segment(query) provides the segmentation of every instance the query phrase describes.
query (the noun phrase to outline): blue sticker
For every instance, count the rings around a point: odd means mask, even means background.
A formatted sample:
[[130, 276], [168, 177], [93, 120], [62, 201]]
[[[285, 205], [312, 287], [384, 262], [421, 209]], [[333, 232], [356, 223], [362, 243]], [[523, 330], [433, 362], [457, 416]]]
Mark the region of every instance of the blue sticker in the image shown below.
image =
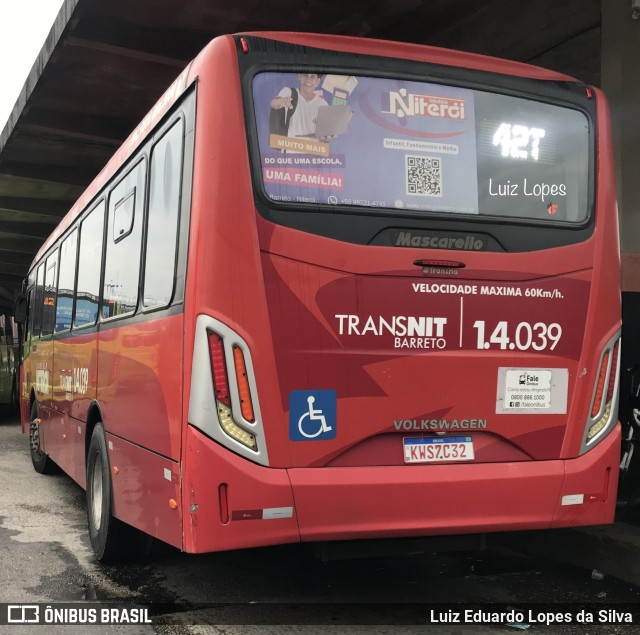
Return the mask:
[[298, 390], [290, 392], [289, 436], [291, 441], [310, 441], [334, 439], [336, 435], [336, 427], [337, 394], [335, 390]]

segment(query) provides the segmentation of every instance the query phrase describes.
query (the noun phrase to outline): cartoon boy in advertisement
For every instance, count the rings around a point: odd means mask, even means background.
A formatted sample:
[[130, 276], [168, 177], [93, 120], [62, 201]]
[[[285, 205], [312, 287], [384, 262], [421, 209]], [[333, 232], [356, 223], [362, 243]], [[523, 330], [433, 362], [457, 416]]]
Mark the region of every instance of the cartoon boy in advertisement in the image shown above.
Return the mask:
[[471, 90], [415, 82], [371, 77], [331, 74], [323, 75], [318, 72], [284, 73], [267, 72], [256, 75], [252, 82], [263, 179], [267, 195], [273, 200], [283, 201], [436, 210], [477, 213], [478, 205], [473, 94]]

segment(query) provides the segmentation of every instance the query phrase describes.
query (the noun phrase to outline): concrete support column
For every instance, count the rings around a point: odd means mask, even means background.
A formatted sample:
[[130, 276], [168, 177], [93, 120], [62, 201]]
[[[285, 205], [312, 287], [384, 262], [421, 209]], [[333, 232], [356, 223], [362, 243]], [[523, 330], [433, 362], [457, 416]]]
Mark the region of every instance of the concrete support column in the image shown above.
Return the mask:
[[602, 39], [601, 43], [602, 87], [611, 102], [618, 200], [621, 225], [621, 246], [623, 254], [623, 291], [640, 292], [640, 5], [634, 20], [633, 0], [602, 0]]
[[[602, 21], [601, 44], [601, 69], [602, 87], [608, 96], [611, 106], [618, 204], [620, 216], [622, 261], [622, 335], [620, 405], [620, 418], [627, 426], [631, 419], [632, 408], [638, 407], [638, 384], [640, 380], [640, 19], [634, 19], [633, 0], [601, 0]], [[625, 483], [637, 482], [638, 473], [634, 471], [634, 478], [626, 479]], [[638, 470], [638, 458], [631, 469]], [[621, 491], [623, 499], [629, 494]]]

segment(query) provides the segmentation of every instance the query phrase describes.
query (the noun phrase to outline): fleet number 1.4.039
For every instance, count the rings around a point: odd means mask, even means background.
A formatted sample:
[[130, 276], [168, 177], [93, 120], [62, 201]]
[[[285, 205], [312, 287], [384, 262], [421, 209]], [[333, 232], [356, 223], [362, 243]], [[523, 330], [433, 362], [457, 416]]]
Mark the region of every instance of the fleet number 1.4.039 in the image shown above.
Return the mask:
[[532, 349], [537, 351], [554, 350], [562, 336], [562, 327], [557, 323], [548, 324], [540, 322], [532, 324], [525, 322], [518, 323], [514, 328], [509, 328], [509, 324], [506, 320], [498, 322], [488, 339], [486, 339], [486, 322], [478, 319], [474, 324], [477, 334], [477, 349], [489, 349], [493, 346], [503, 350], [516, 350], [524, 351]]

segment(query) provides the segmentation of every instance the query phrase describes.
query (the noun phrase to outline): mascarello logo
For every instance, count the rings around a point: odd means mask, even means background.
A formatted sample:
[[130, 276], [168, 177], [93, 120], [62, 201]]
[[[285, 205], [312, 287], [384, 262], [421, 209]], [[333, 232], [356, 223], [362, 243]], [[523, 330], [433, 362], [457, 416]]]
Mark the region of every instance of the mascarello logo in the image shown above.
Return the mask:
[[487, 246], [486, 240], [478, 236], [472, 234], [452, 236], [448, 234], [440, 234], [436, 232], [425, 234], [419, 232], [403, 231], [398, 231], [394, 242], [392, 242], [395, 246], [440, 249], [474, 251], [482, 251], [486, 250]]

